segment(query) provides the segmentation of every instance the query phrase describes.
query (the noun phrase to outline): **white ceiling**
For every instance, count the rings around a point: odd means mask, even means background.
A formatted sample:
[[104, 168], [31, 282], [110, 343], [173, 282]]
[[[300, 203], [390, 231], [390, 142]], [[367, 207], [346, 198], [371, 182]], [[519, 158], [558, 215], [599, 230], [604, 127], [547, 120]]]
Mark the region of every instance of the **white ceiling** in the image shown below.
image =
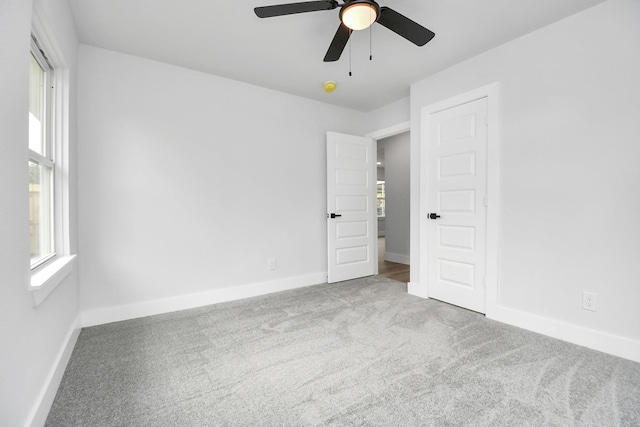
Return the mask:
[[[378, 24], [371, 29], [373, 61], [369, 61], [369, 30], [355, 32], [351, 38], [351, 65], [353, 76], [349, 77], [349, 45], [340, 60], [333, 63], [324, 63], [323, 58], [339, 24], [338, 9], [262, 19], [255, 17], [253, 7], [290, 2], [281, 0], [69, 0], [80, 43], [160, 61], [362, 111], [369, 111], [409, 95], [409, 84], [456, 63], [599, 3], [605, 0], [381, 0], [380, 5], [390, 7], [435, 32], [435, 38], [425, 46], [418, 47]], [[326, 80], [335, 80], [339, 87], [331, 95], [323, 92], [322, 85]]]

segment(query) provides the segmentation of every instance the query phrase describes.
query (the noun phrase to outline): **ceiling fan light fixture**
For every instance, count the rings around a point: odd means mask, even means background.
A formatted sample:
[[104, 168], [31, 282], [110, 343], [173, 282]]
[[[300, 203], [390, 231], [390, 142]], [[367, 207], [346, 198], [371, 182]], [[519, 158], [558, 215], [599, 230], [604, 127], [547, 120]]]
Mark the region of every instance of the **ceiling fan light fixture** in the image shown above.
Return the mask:
[[371, 1], [365, 0], [353, 2], [342, 8], [340, 15], [341, 22], [347, 27], [352, 30], [362, 30], [367, 28], [373, 24], [377, 20], [379, 13], [379, 8], [377, 4]]

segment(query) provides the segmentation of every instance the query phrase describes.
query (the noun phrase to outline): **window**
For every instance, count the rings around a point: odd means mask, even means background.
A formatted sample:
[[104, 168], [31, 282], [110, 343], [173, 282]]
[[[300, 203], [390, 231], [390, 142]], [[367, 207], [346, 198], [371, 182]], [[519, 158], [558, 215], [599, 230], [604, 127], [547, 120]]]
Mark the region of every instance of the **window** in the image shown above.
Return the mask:
[[54, 227], [54, 172], [53, 121], [53, 92], [51, 88], [53, 69], [44, 53], [34, 37], [32, 42], [30, 63], [29, 108], [29, 158], [28, 162], [29, 174], [29, 209], [31, 269], [36, 268], [55, 256]]
[[30, 247], [31, 275], [28, 287], [31, 294], [33, 307], [39, 306], [47, 297], [74, 270], [76, 255], [71, 253], [70, 226], [70, 126], [70, 103], [71, 71], [60, 47], [51, 31], [52, 26], [48, 23], [39, 2], [33, 2], [32, 38], [29, 74], [29, 104], [28, 118], [29, 124], [28, 153], [29, 189], [29, 206], [30, 236]]
[[385, 217], [385, 181], [377, 181], [377, 216], [380, 217]]

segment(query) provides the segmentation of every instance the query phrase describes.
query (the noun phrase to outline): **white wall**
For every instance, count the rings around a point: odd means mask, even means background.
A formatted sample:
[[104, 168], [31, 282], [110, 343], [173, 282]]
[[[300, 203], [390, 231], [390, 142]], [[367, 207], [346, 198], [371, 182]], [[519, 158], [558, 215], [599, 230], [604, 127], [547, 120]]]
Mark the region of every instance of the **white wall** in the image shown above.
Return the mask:
[[[0, 425], [7, 426], [37, 425], [43, 424], [57, 385], [54, 374], [59, 360], [75, 327], [78, 313], [78, 293], [77, 274], [73, 271], [39, 307], [33, 308], [28, 288], [30, 277], [29, 250], [27, 149], [28, 145], [28, 78], [32, 5], [32, 1], [7, 1], [2, 3], [0, 16], [0, 98], [0, 212]], [[42, 9], [71, 72], [71, 170], [75, 165], [75, 124], [76, 48], [77, 44], [66, 0], [42, 0]], [[71, 175], [71, 247], [75, 249], [76, 224], [75, 219], [75, 176]]]
[[384, 258], [389, 261], [409, 264], [410, 230], [409, 224], [410, 214], [410, 132], [404, 132], [381, 140], [377, 143], [384, 145], [385, 157], [385, 187], [386, 195], [385, 242], [385, 253]]
[[[525, 317], [551, 321], [548, 325], [566, 325], [578, 342], [578, 332], [597, 332], [590, 336], [631, 344], [624, 356], [640, 359], [640, 310], [636, 307], [640, 297], [640, 167], [640, 101], [640, 2], [633, 0], [611, 0], [480, 55], [415, 84], [411, 87], [412, 147], [412, 184], [416, 203], [412, 207], [412, 255], [417, 255], [420, 221], [418, 213], [420, 108], [496, 81], [500, 84], [499, 119], [500, 143], [499, 304]], [[594, 313], [580, 309], [583, 289], [598, 293], [598, 311]], [[418, 257], [411, 267], [412, 282], [419, 279]]]
[[367, 132], [374, 132], [389, 128], [404, 122], [410, 121], [410, 102], [409, 97], [405, 97], [377, 109], [371, 111], [367, 113]]
[[[326, 218], [326, 130], [363, 135], [365, 114], [157, 62], [81, 45], [80, 50], [79, 135], [83, 142], [79, 150], [80, 165], [80, 272], [83, 286], [81, 296], [85, 325], [214, 302], [228, 289], [239, 289], [235, 297], [273, 290], [284, 280], [292, 286], [325, 282], [327, 269]], [[267, 259], [275, 256], [278, 269], [267, 272]], [[184, 295], [206, 293], [185, 300]], [[175, 303], [157, 300], [178, 298]], [[243, 286], [252, 286], [248, 294]]]

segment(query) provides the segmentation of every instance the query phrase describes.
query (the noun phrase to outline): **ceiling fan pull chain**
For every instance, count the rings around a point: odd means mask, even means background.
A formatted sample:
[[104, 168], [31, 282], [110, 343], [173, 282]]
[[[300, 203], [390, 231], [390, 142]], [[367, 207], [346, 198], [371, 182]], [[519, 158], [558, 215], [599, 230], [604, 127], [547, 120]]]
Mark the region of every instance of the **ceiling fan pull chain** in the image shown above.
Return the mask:
[[352, 63], [351, 46], [351, 37], [349, 40], [349, 76], [352, 76]]
[[[370, 47], [370, 52], [369, 59], [371, 62], [372, 58], [372, 25], [370, 25], [369, 28]], [[372, 11], [370, 8], [370, 18], [371, 16]]]

